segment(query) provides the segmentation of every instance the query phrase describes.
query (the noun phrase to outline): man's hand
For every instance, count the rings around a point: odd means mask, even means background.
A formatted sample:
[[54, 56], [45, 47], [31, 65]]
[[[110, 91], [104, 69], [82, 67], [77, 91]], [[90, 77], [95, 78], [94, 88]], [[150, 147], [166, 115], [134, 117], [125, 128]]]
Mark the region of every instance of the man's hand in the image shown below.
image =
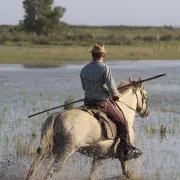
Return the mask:
[[112, 100], [113, 98], [113, 101], [119, 101], [119, 96], [113, 96]]

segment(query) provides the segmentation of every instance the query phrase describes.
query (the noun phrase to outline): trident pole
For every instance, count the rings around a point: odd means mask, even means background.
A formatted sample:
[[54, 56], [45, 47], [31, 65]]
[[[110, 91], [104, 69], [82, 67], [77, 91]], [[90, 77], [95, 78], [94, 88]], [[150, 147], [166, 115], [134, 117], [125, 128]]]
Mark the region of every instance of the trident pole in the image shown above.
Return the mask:
[[[129, 84], [119, 87], [118, 90], [120, 90], [124, 88], [126, 88], [132, 85], [133, 84], [137, 84], [145, 82], [156, 79], [161, 77], [166, 76], [165, 72], [164, 74], [162, 74], [148, 78], [143, 80], [135, 81]], [[72, 102], [62, 105], [48, 109], [34, 114], [27, 117], [30, 118], [36, 116], [49, 111], [53, 110], [58, 109], [65, 106], [77, 103], [84, 101], [84, 99], [82, 99]]]

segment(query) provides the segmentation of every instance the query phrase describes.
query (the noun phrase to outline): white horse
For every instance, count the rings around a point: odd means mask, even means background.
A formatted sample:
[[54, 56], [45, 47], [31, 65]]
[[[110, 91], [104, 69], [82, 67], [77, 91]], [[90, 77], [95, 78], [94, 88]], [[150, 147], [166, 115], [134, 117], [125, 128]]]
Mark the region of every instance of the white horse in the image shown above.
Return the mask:
[[[113, 157], [107, 156], [108, 149], [113, 145], [113, 140], [104, 140], [102, 137], [102, 131], [100, 123], [93, 116], [88, 113], [78, 109], [74, 109], [72, 110], [68, 110], [58, 114], [51, 115], [45, 122], [42, 129], [41, 136], [41, 149], [40, 153], [34, 163], [32, 164], [27, 177], [27, 180], [36, 180], [40, 179], [45, 180], [58, 180], [59, 174], [62, 169], [65, 165], [72, 154], [77, 151], [83, 154], [85, 154], [93, 158], [93, 161], [91, 169], [90, 178], [92, 180], [97, 179], [96, 175], [96, 171], [98, 167], [103, 159], [111, 158]], [[142, 117], [147, 117], [149, 113], [149, 109], [147, 103], [147, 93], [142, 84], [134, 84], [120, 92], [120, 99], [117, 103], [123, 112], [127, 121], [128, 121], [131, 143], [135, 142], [134, 141], [134, 134], [133, 127], [135, 115], [137, 113]], [[127, 165], [127, 161], [121, 160], [118, 155], [118, 150], [116, 153], [116, 158], [120, 159], [123, 175], [127, 178], [129, 178], [129, 174]]]

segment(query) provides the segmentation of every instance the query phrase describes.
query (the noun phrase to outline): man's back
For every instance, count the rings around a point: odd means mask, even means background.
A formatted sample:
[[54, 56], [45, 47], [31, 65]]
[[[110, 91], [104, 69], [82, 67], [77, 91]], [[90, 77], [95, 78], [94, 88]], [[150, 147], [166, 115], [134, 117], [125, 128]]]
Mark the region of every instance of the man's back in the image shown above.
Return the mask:
[[82, 70], [80, 75], [83, 88], [85, 92], [85, 98], [89, 99], [102, 100], [108, 100], [109, 98], [109, 94], [108, 89], [112, 95], [116, 94], [117, 93], [117, 89], [111, 74], [110, 67], [103, 62], [93, 61], [86, 65]]

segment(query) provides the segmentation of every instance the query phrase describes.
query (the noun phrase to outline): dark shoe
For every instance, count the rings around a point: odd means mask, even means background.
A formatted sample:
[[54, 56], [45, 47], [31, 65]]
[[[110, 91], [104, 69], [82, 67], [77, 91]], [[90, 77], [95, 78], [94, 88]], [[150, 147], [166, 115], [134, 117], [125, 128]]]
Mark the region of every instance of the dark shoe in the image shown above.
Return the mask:
[[123, 149], [121, 149], [121, 154], [120, 152], [119, 159], [120, 159], [124, 161], [127, 161], [132, 159], [136, 159], [142, 155], [144, 153], [139, 149], [137, 148], [132, 146], [129, 150], [125, 153]]
[[114, 157], [115, 159], [115, 154], [116, 156], [114, 149], [115, 148], [111, 146], [108, 150], [107, 156], [113, 159]]
[[37, 153], [40, 154], [41, 152], [41, 148], [39, 146], [37, 149]]

